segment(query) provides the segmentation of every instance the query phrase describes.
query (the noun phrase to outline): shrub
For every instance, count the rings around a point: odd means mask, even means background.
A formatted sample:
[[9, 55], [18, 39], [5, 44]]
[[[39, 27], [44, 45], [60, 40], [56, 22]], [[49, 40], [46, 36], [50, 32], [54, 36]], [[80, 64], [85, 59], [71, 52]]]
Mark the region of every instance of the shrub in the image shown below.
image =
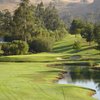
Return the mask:
[[79, 41], [75, 41], [73, 45], [73, 49], [80, 50], [81, 48], [80, 42]]
[[2, 49], [4, 53], [4, 55], [16, 55], [27, 54], [29, 49], [29, 48], [28, 44], [24, 41], [18, 40], [14, 40], [14, 41], [7, 43], [6, 43], [2, 45]]
[[30, 49], [31, 52], [37, 52], [35, 53], [42, 52], [48, 52], [52, 50], [53, 42], [51, 39], [45, 38], [35, 38], [29, 43]]

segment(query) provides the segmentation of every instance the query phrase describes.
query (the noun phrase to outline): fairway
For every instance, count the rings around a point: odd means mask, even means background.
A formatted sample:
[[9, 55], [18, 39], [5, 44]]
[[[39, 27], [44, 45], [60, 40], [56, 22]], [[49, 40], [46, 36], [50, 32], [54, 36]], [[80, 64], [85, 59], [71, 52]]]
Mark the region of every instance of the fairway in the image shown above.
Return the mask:
[[[34, 62], [27, 62], [23, 63], [17, 62], [18, 63], [12, 62], [1, 62], [0, 65], [0, 100], [82, 100], [80, 99], [87, 100], [95, 100], [89, 95], [93, 92], [87, 89], [82, 88], [69, 85], [60, 85], [56, 83], [54, 83], [54, 80], [57, 80], [58, 76], [59, 73], [64, 70], [57, 68], [47, 67], [48, 64], [51, 64], [51, 62], [49, 63], [44, 63], [45, 60], [46, 60], [46, 62], [48, 57], [48, 61], [50, 61], [52, 59], [56, 59], [57, 55], [48, 54], [46, 59], [45, 58], [41, 60], [44, 61], [40, 63]], [[43, 53], [43, 55], [41, 54], [39, 55], [38, 53], [37, 58], [41, 56], [41, 57], [43, 56], [45, 57]], [[36, 55], [32, 55], [31, 57], [36, 58]], [[25, 57], [29, 57], [27, 56], [22, 56]], [[20, 56], [19, 57], [20, 59]]]
[[[70, 62], [76, 62], [73, 60], [67, 59], [72, 56], [72, 53], [70, 52], [74, 52], [73, 56], [74, 55], [79, 55], [83, 57], [84, 57], [84, 61], [88, 61], [85, 59], [88, 59], [88, 55], [90, 55], [91, 59], [92, 60], [99, 61], [99, 58], [98, 59], [97, 56], [99, 57], [98, 53], [98, 51], [94, 49], [81, 50], [80, 52], [75, 52], [72, 48], [73, 41], [75, 37], [70, 35], [69, 35], [66, 37], [61, 41], [56, 43], [54, 46], [53, 52], [56, 52], [54, 53], [42, 53], [29, 55], [13, 56], [1, 56], [0, 59], [0, 100], [95, 100], [91, 95], [95, 92], [93, 91], [85, 88], [68, 85], [61, 85], [56, 82], [59, 78], [61, 74], [64, 70], [60, 67], [51, 66], [51, 64], [54, 65], [58, 63], [63, 64], [61, 63]], [[63, 58], [64, 60], [65, 61], [57, 59], [59, 58]], [[84, 47], [82, 49], [86, 48], [86, 46], [82, 46]], [[80, 60], [77, 62], [81, 62], [81, 58]], [[83, 45], [85, 45], [85, 43], [81, 44]], [[81, 39], [80, 37], [77, 38]], [[94, 55], [95, 53], [95, 56], [91, 56]]]
[[[87, 44], [89, 43], [84, 40], [86, 39], [84, 39], [79, 35], [78, 34], [75, 38], [75, 35], [72, 35], [68, 34], [63, 40], [56, 42], [53, 49], [55, 53], [69, 54], [69, 55], [73, 54], [71, 55], [98, 55], [99, 54], [99, 50], [96, 50], [95, 46], [98, 45], [96, 43], [92, 42], [91, 45]], [[81, 47], [79, 51], [78, 51], [74, 49], [73, 50], [73, 45], [75, 41], [79, 41], [81, 45]]]

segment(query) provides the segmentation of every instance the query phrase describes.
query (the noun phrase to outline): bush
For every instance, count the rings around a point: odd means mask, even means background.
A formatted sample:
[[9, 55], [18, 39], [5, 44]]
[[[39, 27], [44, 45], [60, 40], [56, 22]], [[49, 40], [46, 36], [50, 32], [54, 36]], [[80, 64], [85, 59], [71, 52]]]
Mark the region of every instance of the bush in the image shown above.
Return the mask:
[[4, 53], [4, 55], [16, 55], [27, 54], [29, 49], [29, 48], [28, 44], [24, 41], [19, 40], [15, 40], [13, 41], [8, 43], [4, 43], [2, 46], [2, 49]]
[[35, 53], [42, 52], [48, 52], [52, 50], [53, 42], [51, 39], [45, 38], [34, 38], [29, 44], [30, 48], [30, 52], [37, 52]]
[[75, 41], [73, 45], [73, 49], [80, 50], [81, 48], [80, 42], [79, 41]]
[[67, 35], [68, 34], [67, 30], [64, 28], [60, 28], [62, 29], [59, 29], [55, 31], [54, 32], [55, 41], [58, 41], [64, 38], [66, 34]]

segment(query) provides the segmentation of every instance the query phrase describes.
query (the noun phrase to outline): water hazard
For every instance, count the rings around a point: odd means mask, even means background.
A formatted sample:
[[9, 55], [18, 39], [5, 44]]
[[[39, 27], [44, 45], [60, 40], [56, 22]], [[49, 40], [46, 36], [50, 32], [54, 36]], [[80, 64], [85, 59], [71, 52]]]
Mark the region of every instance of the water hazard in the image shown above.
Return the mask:
[[94, 70], [92, 70], [87, 67], [82, 67], [84, 66], [78, 67], [77, 66], [71, 67], [66, 66], [64, 67], [67, 71], [67, 73], [65, 73], [63, 78], [58, 81], [59, 84], [70, 84], [78, 86], [80, 86], [96, 90], [96, 93], [93, 97], [97, 99], [98, 100], [100, 100], [100, 71]]

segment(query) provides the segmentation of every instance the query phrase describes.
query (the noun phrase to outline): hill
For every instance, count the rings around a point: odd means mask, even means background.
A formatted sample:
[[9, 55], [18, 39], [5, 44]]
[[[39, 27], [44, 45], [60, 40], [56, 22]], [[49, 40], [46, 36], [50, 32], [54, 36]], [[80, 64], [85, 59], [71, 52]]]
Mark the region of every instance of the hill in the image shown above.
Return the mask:
[[[20, 1], [21, 0], [0, 0], [0, 10], [8, 9], [12, 11], [14, 10], [12, 9], [16, 9], [15, 8]], [[43, 4], [47, 4], [51, 2], [54, 3], [55, 2], [60, 4], [61, 3], [67, 3], [65, 4], [74, 3], [81, 3], [84, 1], [80, 0], [73, 0], [75, 1], [71, 0], [41, 0], [45, 3]], [[42, 1], [40, 0], [30, 0], [31, 3], [36, 3], [36, 4]], [[92, 0], [85, 0], [84, 2], [88, 3], [92, 3], [94, 1]]]
[[[43, 4], [49, 4], [51, 1], [53, 5], [55, 5], [58, 10], [60, 16], [68, 26], [69, 26], [69, 25], [75, 17], [76, 18], [81, 18], [87, 21], [94, 22], [99, 22], [100, 20], [99, 18], [100, 12], [99, 8], [100, 9], [99, 3], [100, 5], [100, 0], [41, 0], [45, 3]], [[18, 4], [19, 4], [20, 0], [0, 0], [0, 10], [9, 9], [10, 11], [14, 11], [14, 8], [15, 10]], [[36, 4], [35, 5], [38, 3], [42, 1], [40, 0], [30, 0], [32, 4]]]

